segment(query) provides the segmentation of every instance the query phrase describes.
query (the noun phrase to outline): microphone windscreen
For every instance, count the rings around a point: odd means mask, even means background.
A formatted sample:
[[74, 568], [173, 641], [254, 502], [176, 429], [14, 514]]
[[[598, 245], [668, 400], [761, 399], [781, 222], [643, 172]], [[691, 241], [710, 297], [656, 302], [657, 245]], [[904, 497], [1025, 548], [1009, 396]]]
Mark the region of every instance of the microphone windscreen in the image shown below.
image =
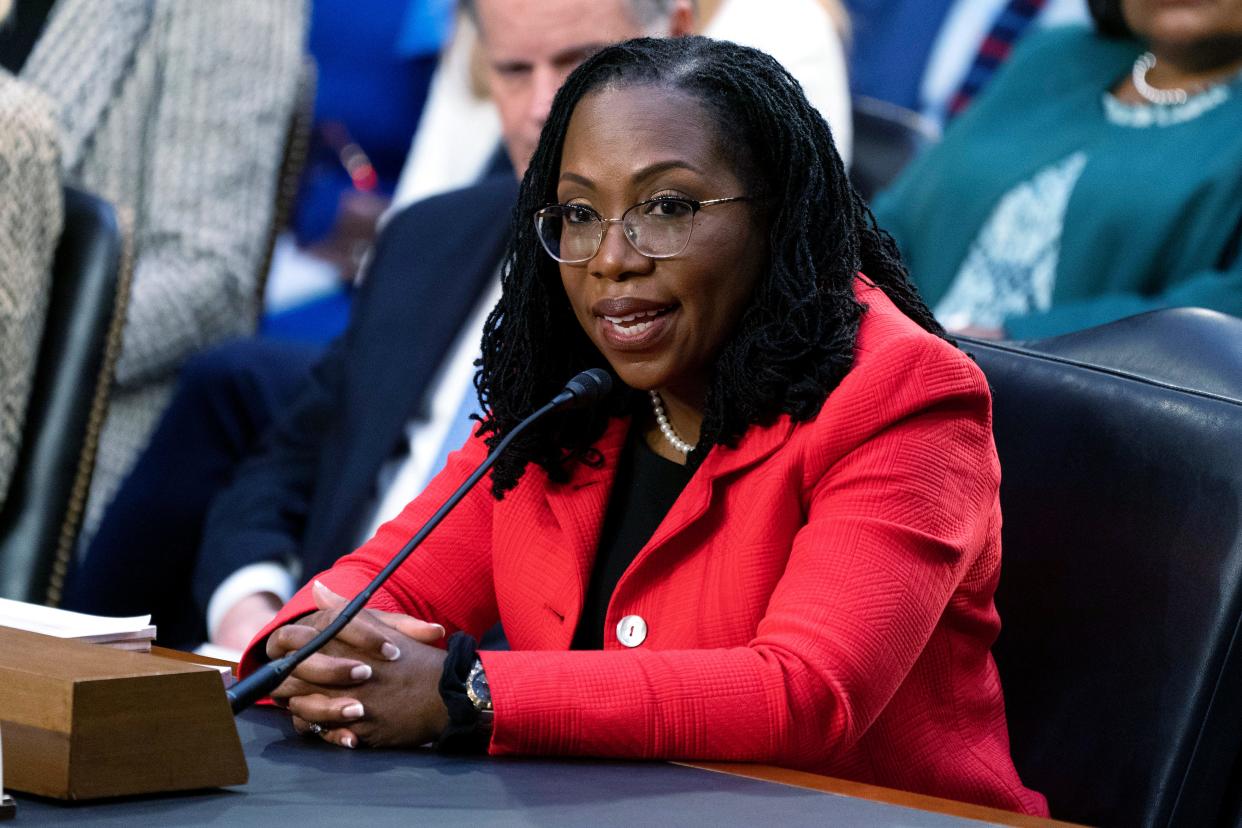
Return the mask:
[[606, 371], [599, 368], [592, 368], [578, 374], [566, 383], [565, 390], [573, 395], [572, 407], [591, 405], [607, 396], [612, 386], [612, 376]]

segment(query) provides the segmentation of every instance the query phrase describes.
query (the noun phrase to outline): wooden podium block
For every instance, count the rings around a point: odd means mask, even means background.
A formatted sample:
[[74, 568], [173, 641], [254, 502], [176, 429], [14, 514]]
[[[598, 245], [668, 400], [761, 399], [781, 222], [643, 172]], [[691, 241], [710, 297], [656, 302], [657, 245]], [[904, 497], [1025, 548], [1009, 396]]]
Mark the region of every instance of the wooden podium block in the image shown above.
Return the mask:
[[248, 771], [221, 677], [215, 670], [146, 653], [129, 652], [0, 627], [0, 718], [5, 788], [58, 799], [85, 799], [243, 784], [248, 780]]

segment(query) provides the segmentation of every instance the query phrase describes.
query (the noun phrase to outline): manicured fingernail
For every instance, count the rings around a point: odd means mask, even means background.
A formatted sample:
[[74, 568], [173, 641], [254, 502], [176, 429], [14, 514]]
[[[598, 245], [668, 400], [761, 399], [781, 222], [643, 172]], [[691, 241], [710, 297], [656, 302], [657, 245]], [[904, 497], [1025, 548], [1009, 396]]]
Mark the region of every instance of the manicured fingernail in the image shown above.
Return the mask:
[[342, 737], [342, 744], [346, 747], [350, 749], [354, 749], [356, 747], [356, 743], [354, 737], [350, 735]]
[[359, 681], [369, 679], [372, 675], [372, 669], [369, 665], [363, 664], [352, 667], [350, 673], [350, 677], [354, 680]]
[[400, 650], [394, 645], [386, 641], [382, 646], [380, 651], [382, 656], [388, 660], [393, 661], [397, 660], [400, 656]]
[[364, 714], [364, 709], [362, 704], [358, 703], [353, 703], [342, 709], [342, 715], [347, 718], [352, 719], [361, 718]]
[[443, 638], [446, 634], [446, 630], [444, 626], [435, 622], [432, 626], [438, 628], [440, 637]]

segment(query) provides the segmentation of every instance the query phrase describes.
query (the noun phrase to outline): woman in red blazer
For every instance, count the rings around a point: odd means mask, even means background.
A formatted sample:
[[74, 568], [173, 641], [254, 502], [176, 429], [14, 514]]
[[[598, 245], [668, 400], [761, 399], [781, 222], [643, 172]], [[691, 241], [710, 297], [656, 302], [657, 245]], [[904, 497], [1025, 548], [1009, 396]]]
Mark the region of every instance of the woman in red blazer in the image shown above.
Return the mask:
[[[301, 729], [345, 747], [422, 744], [523, 754], [758, 761], [1036, 814], [1047, 813], [1044, 798], [1021, 784], [1010, 757], [1001, 689], [990, 649], [1000, 626], [993, 602], [1000, 561], [999, 469], [992, 437], [988, 388], [980, 371], [949, 343], [910, 284], [892, 244], [849, 185], [825, 124], [775, 60], [743, 46], [693, 39], [634, 41], [606, 49], [578, 68], [559, 93], [522, 189], [500, 302], [486, 328], [478, 388], [488, 418], [420, 498], [293, 600], [247, 652], [242, 672], [300, 645], [334, 616], [342, 595], [357, 592], [517, 423], [580, 369], [606, 366], [621, 382], [599, 410], [556, 415], [519, 440], [374, 598], [370, 610], [274, 693]], [[501, 620], [513, 651], [476, 651], [475, 638]]]

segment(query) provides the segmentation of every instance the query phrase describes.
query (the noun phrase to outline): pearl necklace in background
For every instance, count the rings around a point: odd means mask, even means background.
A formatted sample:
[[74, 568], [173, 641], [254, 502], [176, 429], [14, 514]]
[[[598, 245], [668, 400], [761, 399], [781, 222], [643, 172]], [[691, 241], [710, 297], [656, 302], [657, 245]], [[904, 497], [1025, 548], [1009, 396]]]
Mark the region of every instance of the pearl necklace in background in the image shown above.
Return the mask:
[[676, 433], [670, 423], [665, 410], [661, 396], [656, 390], [650, 390], [649, 394], [659, 429], [664, 437], [676, 450], [685, 455], [694, 450], [695, 446], [681, 439]]
[[1147, 80], [1147, 75], [1156, 64], [1157, 60], [1153, 53], [1149, 51], [1142, 54], [1137, 58], [1132, 70], [1132, 82], [1139, 95], [1152, 104], [1167, 106], [1184, 104], [1188, 99], [1188, 94], [1186, 90], [1180, 88], [1170, 89], [1159, 89], [1151, 85]]

